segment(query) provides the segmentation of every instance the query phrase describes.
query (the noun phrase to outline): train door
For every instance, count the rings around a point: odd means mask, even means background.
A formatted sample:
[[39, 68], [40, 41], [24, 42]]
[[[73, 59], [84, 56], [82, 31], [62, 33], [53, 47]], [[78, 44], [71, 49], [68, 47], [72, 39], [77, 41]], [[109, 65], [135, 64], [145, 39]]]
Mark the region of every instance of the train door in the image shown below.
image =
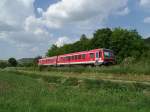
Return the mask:
[[95, 63], [95, 65], [98, 65], [99, 57], [99, 52], [96, 52]]
[[96, 52], [96, 60], [100, 59], [99, 58], [99, 52]]

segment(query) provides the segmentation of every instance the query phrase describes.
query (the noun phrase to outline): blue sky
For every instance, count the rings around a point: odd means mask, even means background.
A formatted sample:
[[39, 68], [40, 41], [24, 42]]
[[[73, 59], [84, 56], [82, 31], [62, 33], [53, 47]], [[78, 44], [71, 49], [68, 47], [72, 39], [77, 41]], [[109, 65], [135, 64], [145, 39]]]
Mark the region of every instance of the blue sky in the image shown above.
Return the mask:
[[14, 57], [18, 59], [26, 57], [34, 57], [40, 55], [44, 56], [48, 48], [53, 44], [60, 46], [64, 45], [62, 44], [73, 42], [79, 39], [81, 34], [87, 34], [90, 38], [96, 29], [100, 28], [111, 27], [109, 28], [121, 27], [129, 29], [135, 29], [145, 38], [150, 36], [150, 0], [79, 0], [81, 1], [73, 0], [12, 0], [14, 1], [6, 0], [1, 0], [0, 5], [1, 14], [0, 17], [0, 59], [7, 59], [10, 57]]

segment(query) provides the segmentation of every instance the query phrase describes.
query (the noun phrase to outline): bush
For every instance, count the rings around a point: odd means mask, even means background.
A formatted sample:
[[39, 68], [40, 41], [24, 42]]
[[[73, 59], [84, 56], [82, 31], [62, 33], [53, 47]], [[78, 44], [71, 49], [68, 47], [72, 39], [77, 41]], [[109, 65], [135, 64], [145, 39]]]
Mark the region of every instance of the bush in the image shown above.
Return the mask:
[[0, 68], [2, 68], [2, 69], [7, 67], [8, 65], [8, 63], [3, 61], [1, 61], [0, 64]]
[[137, 60], [133, 57], [128, 57], [124, 59], [121, 64], [124, 65], [130, 65], [136, 62], [134, 61]]
[[16, 67], [18, 64], [17, 60], [14, 58], [9, 58], [8, 62], [11, 67]]

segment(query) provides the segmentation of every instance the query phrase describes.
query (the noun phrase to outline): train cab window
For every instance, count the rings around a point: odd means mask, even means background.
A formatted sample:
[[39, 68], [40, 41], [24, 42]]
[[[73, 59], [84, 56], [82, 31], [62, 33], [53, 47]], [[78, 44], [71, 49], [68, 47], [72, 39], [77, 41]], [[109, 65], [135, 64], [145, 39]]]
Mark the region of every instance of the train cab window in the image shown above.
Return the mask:
[[90, 53], [90, 58], [94, 58], [94, 53]]
[[85, 59], [85, 56], [87, 55], [83, 54], [82, 55], [82, 59]]
[[110, 58], [111, 56], [110, 52], [108, 51], [104, 51], [104, 57], [106, 58]]

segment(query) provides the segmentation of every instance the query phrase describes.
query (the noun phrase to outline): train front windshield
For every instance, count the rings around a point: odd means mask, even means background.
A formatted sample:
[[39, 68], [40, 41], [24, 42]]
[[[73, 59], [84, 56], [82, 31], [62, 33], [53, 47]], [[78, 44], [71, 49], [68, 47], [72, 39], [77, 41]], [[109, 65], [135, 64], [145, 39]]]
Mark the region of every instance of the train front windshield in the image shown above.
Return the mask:
[[104, 58], [114, 58], [114, 55], [112, 51], [108, 50], [104, 50]]

